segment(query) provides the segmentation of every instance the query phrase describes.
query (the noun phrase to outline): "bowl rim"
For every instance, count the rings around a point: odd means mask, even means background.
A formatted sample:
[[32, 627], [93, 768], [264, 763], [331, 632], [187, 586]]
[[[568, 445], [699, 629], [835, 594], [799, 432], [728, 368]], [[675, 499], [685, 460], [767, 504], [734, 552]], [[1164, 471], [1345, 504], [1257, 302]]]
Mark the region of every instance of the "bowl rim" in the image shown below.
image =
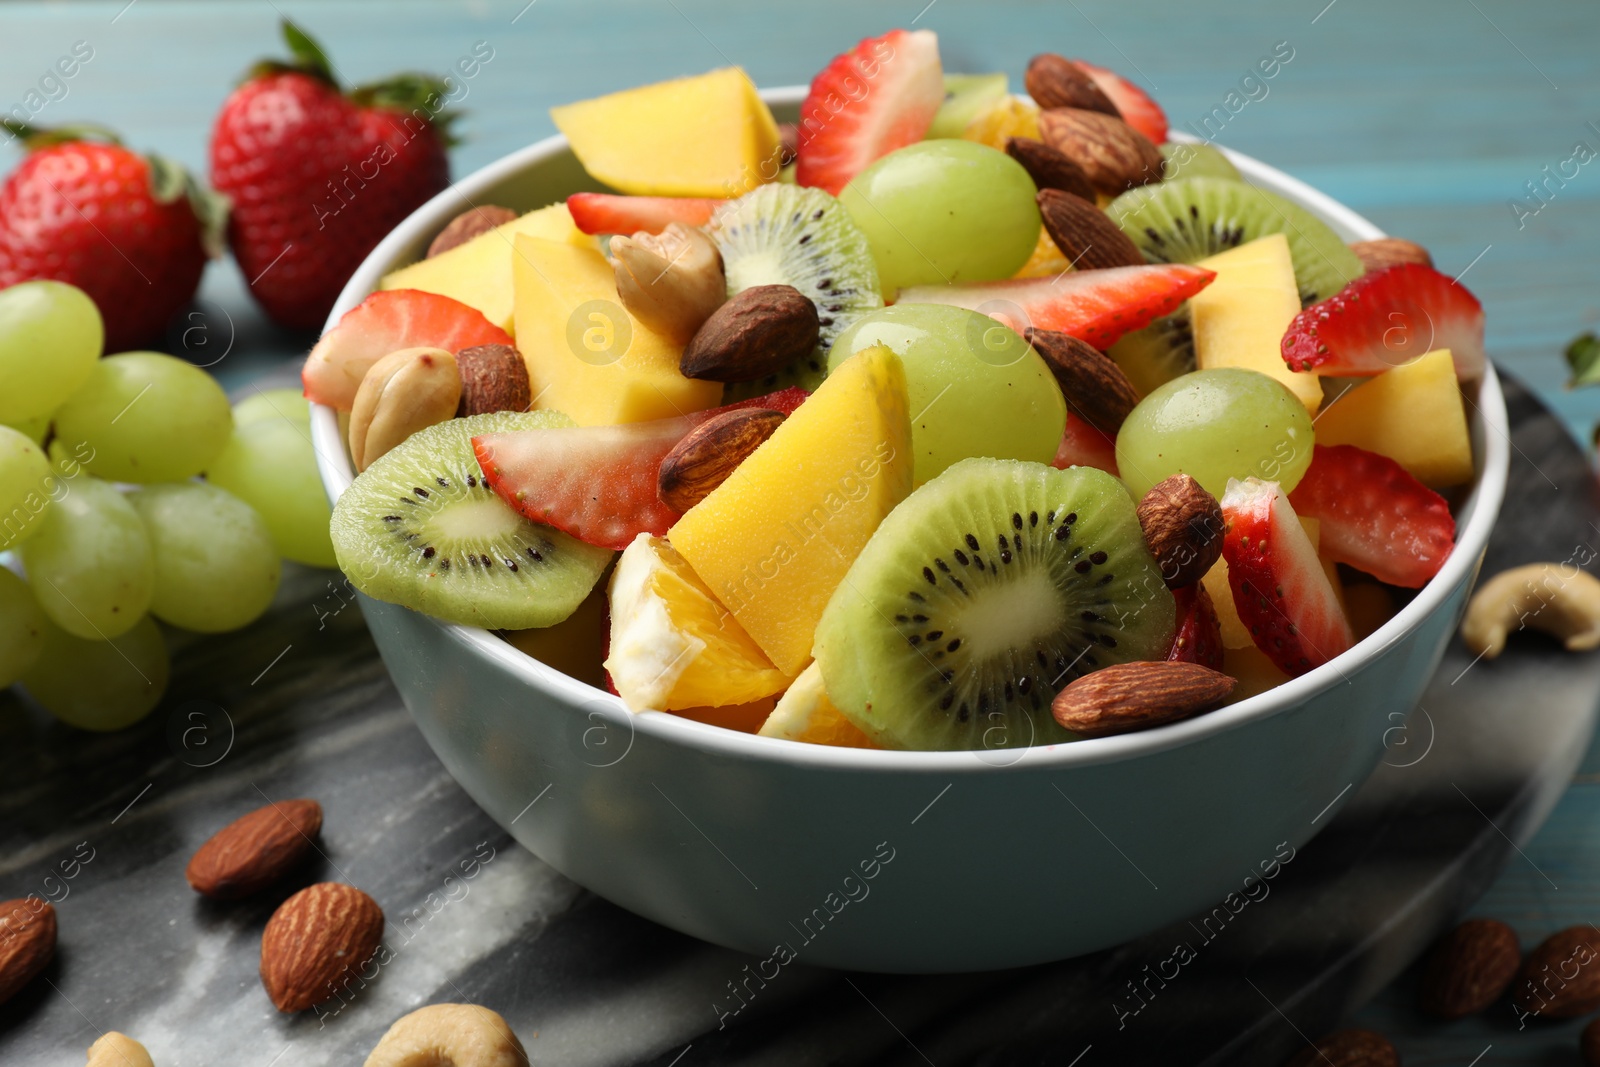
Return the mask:
[[[628, 722], [630, 730], [710, 755], [844, 771], [955, 774], [989, 773], [1021, 766], [1049, 770], [1109, 764], [1167, 751], [1286, 712], [1363, 668], [1424, 623], [1475, 570], [1497, 519], [1508, 477], [1510, 443], [1505, 403], [1493, 363], [1486, 368], [1475, 410], [1483, 432], [1480, 474], [1467, 499], [1471, 510], [1443, 567], [1409, 602], [1374, 632], [1329, 662], [1266, 691], [1204, 715], [1144, 731], [1020, 748], [943, 751], [906, 751], [832, 747], [743, 733], [665, 712], [630, 712], [618, 697], [573, 678], [528, 655], [486, 629], [453, 624], [421, 616], [464, 652], [493, 662], [545, 698], [579, 712]], [[568, 148], [567, 138], [557, 133], [517, 150], [456, 181], [412, 213], [376, 246], [344, 287], [324, 326], [324, 331], [373, 291], [393, 259], [474, 202], [483, 191]], [[1357, 241], [1386, 236], [1376, 225], [1324, 193], [1252, 157], [1218, 146], [1244, 175], [1301, 204]], [[333, 409], [312, 403], [312, 427], [319, 472], [331, 502], [336, 500], [354, 479]], [[798, 105], [808, 88], [793, 84], [760, 91], [769, 104]], [[1200, 144], [1200, 138], [1174, 130], [1173, 141]]]

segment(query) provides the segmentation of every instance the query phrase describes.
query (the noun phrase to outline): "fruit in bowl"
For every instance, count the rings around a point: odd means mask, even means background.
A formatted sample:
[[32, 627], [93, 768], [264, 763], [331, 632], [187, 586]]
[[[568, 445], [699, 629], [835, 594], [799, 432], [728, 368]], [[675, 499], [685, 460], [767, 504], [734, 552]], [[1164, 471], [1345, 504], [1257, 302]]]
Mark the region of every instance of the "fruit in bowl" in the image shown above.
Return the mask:
[[[511, 203], [524, 212], [452, 252], [417, 258], [458, 211], [438, 203], [389, 236], [353, 281], [306, 367], [335, 515], [335, 543], [403, 695], [445, 764], [521, 841], [580, 882], [641, 913], [721, 943], [767, 952], [785, 909], [810, 914], [823, 858], [848, 866], [938, 815], [950, 839], [897, 851], [906, 880], [1015, 899], [1020, 928], [993, 937], [963, 922], [938, 946], [915, 934], [937, 911], [931, 890], [879, 888], [900, 905], [802, 947], [815, 961], [881, 969], [969, 968], [1047, 959], [1112, 943], [1209, 900], [1264, 844], [1307, 839], [1312, 815], [1375, 762], [1387, 713], [1406, 710], [1441, 649], [1493, 518], [1505, 457], [1484, 426], [1499, 410], [1493, 370], [1459, 374], [1483, 344], [1455, 286], [1451, 341], [1469, 354], [1404, 353], [1387, 366], [1359, 328], [1319, 339], [1338, 374], [1305, 368], [1300, 333], [1321, 324], [1363, 263], [1345, 242], [1379, 235], [1355, 215], [1243, 156], [1168, 179], [1156, 145], [1107, 94], [1095, 109], [929, 90], [939, 67], [931, 36], [890, 34], [840, 56], [805, 94], [720, 92], [713, 129], [756, 129], [799, 118], [794, 171], [786, 149], [708, 153], [691, 189], [681, 159], [634, 158], [624, 192], [580, 190], [558, 175], [569, 143], [546, 141], [466, 182], [471, 204]], [[350, 408], [370, 367], [400, 348], [441, 348], [492, 329], [520, 354], [534, 410], [502, 412], [492, 433], [451, 418], [429, 424], [355, 478], [333, 410]], [[595, 128], [565, 128], [581, 164], [602, 134], [629, 142], [629, 123], [691, 122], [682, 81], [609, 97]], [[1138, 870], [1118, 869], [1072, 805], [1136, 843], [1156, 882], [1186, 889], [1154, 902]], [[1026, 182], [1035, 214], [1008, 206], [991, 248], [969, 249], [972, 203]], [[1377, 290], [1358, 315], [1445, 308], [1430, 273]], [[1358, 645], [1346, 588], [1380, 583], [1400, 608]], [[842, 69], [886, 80], [836, 122], [815, 106]], [[560, 595], [542, 593], [524, 554], [535, 539], [568, 546]], [[1413, 448], [1388, 431], [1410, 403], [1439, 413]], [[1060, 804], [1025, 822], [1047, 845], [999, 825], [1019, 803]], [[959, 108], [970, 109], [956, 151], [924, 137]], [[671, 816], [700, 825], [717, 848], [690, 852]], [[721, 274], [726, 300], [714, 310], [684, 298]], [[1119, 152], [1089, 156], [1080, 133], [1109, 129]], [[410, 608], [505, 634], [443, 628]], [[541, 817], [517, 815], [550, 782]], [[929, 261], [885, 286], [920, 247]], [[1349, 404], [1339, 441], [1321, 432]], [[960, 261], [933, 251], [952, 232]]]

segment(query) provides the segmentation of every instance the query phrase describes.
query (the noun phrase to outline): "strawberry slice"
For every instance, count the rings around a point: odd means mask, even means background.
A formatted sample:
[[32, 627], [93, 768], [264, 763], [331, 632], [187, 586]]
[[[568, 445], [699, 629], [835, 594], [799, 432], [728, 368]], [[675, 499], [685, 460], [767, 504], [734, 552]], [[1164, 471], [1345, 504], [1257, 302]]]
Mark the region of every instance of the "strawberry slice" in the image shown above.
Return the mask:
[[629, 424], [525, 430], [479, 435], [472, 444], [486, 483], [511, 506], [532, 521], [550, 525], [593, 545], [622, 550], [642, 531], [662, 536], [680, 515], [659, 500], [658, 475], [662, 459], [696, 425], [728, 410], [755, 407], [791, 413], [808, 394], [795, 387], [724, 407], [668, 419]]
[[1063, 437], [1051, 465], [1059, 470], [1074, 466], [1093, 467], [1117, 476], [1118, 472], [1115, 451], [1115, 441], [1070, 411], [1067, 414]]
[[703, 226], [708, 224], [715, 210], [728, 201], [710, 198], [635, 196], [585, 192], [573, 194], [567, 198], [567, 207], [578, 229], [585, 234], [632, 234], [643, 231], [653, 234], [660, 233], [673, 221], [689, 226]]
[[1076, 65], [1093, 80], [1119, 110], [1124, 121], [1159, 146], [1168, 139], [1168, 120], [1160, 106], [1144, 91], [1111, 70], [1099, 67], [1082, 60], [1072, 60]]
[[1223, 668], [1224, 647], [1222, 641], [1220, 622], [1215, 606], [1204, 586], [1198, 583], [1172, 591], [1177, 604], [1178, 623], [1172, 644], [1166, 657], [1168, 661], [1193, 662], [1220, 672]]
[[798, 128], [796, 178], [799, 185], [818, 187], [836, 196], [857, 173], [882, 156], [923, 139], [944, 99], [945, 91], [936, 35], [930, 30], [907, 31], [898, 28], [883, 36], [863, 40], [852, 50], [837, 57], [813, 81], [801, 107]]
[[1335, 376], [1373, 376], [1436, 349], [1450, 348], [1459, 380], [1466, 381], [1481, 377], [1486, 361], [1484, 342], [1484, 311], [1474, 294], [1448, 276], [1422, 264], [1404, 264], [1361, 275], [1333, 296], [1298, 313], [1281, 340], [1282, 356], [1291, 368]]
[[1443, 497], [1422, 484], [1393, 459], [1350, 445], [1316, 446], [1310, 467], [1289, 498], [1297, 514], [1320, 521], [1320, 552], [1334, 561], [1347, 564], [1392, 585], [1418, 589], [1436, 574], [1453, 548], [1456, 524]]
[[953, 305], [980, 311], [1022, 333], [1028, 326], [1067, 333], [1104, 351], [1124, 334], [1142, 328], [1157, 318], [1168, 314], [1215, 279], [1215, 272], [1194, 265], [1162, 264], [1070, 272], [1045, 277], [941, 286], [920, 286], [899, 290], [895, 303], [929, 303]]
[[1353, 645], [1353, 633], [1316, 552], [1278, 483], [1250, 478], [1230, 481], [1221, 503], [1227, 526], [1223, 549], [1236, 608], [1257, 647], [1282, 670], [1295, 677], [1333, 658]]
[[401, 289], [375, 292], [343, 316], [335, 327], [325, 333], [309, 353], [301, 374], [306, 398], [342, 411], [350, 411], [362, 378], [373, 363], [394, 351], [412, 347], [436, 347], [455, 352], [478, 345], [514, 345], [511, 337], [473, 308], [445, 296], [415, 290]]

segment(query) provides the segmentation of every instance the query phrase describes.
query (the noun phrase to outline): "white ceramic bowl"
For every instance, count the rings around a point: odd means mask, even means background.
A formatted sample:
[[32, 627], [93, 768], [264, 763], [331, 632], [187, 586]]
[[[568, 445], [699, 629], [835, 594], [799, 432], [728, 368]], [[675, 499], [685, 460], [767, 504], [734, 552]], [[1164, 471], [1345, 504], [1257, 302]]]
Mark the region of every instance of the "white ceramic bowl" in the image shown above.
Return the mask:
[[[1501, 502], [1508, 467], [1507, 413], [1491, 367], [1469, 412], [1480, 475], [1458, 510], [1458, 546], [1437, 576], [1376, 633], [1333, 661], [1264, 694], [1198, 718], [1140, 733], [1030, 749], [968, 752], [895, 752], [826, 748], [751, 736], [664, 714], [630, 715], [616, 698], [547, 667], [483, 630], [447, 625], [393, 605], [362, 599], [373, 637], [409, 710], [440, 759], [476, 802], [532, 852], [578, 883], [638, 914], [694, 936], [766, 957], [755, 969], [768, 977], [791, 960], [852, 969], [915, 972], [1002, 968], [1064, 958], [1121, 942], [1212, 906], [1324, 827], [1382, 754], [1384, 734], [1413, 706], [1458, 622]], [[423, 206], [379, 245], [352, 278], [330, 316], [330, 325], [373, 290], [384, 273], [419, 257], [436, 231], [471, 203], [498, 203], [525, 211], [596, 186], [557, 136], [529, 146], [467, 177]], [[1374, 225], [1313, 189], [1252, 159], [1229, 153], [1247, 179], [1309, 208], [1348, 241], [1382, 236]], [[325, 485], [335, 499], [353, 479], [333, 411], [317, 407], [312, 423]], [[794, 117], [802, 86], [765, 92], [781, 119]]]

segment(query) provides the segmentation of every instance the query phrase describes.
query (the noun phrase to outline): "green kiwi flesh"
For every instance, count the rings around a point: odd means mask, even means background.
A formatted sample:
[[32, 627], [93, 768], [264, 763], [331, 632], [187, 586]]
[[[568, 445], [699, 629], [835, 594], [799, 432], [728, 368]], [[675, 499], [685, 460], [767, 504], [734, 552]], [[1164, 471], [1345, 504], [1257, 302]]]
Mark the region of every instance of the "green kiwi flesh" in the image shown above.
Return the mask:
[[418, 432], [371, 464], [346, 490], [334, 508], [330, 529], [339, 566], [358, 590], [378, 600], [400, 604], [448, 622], [499, 629], [546, 627], [565, 620], [588, 595], [613, 555], [610, 550], [588, 545], [560, 531], [530, 522], [504, 503], [485, 483], [471, 444], [474, 435], [506, 431], [572, 426], [572, 420], [557, 411], [505, 412], [451, 419]]
[[1105, 210], [1152, 263], [1192, 263], [1272, 233], [1286, 234], [1303, 306], [1328, 298], [1364, 271], [1360, 260], [1328, 226], [1288, 200], [1244, 182], [1214, 177], [1190, 177], [1141, 186], [1119, 195]]
[[970, 123], [982, 112], [1006, 95], [1009, 87], [1008, 77], [1004, 73], [982, 74], [948, 74], [944, 75], [945, 98], [925, 135], [925, 139], [960, 138]]
[[764, 379], [729, 386], [724, 397], [729, 403], [794, 385], [813, 391], [827, 375], [827, 352], [834, 339], [861, 314], [883, 306], [875, 263], [864, 235], [835, 198], [819, 189], [772, 182], [720, 207], [709, 228], [722, 256], [730, 296], [755, 285], [790, 284], [814, 302], [819, 314], [819, 342], [814, 352]]
[[1053, 695], [1075, 677], [1114, 663], [1164, 658], [1174, 630], [1175, 605], [1146, 546], [1129, 492], [1117, 478], [1093, 468], [1054, 469], [1037, 463], [975, 458], [961, 461], [913, 492], [883, 522], [848, 571], [823, 613], [816, 635], [815, 655], [830, 699], [848, 718], [886, 748], [948, 750], [1015, 747], [1072, 740], [1075, 736], [1056, 724], [1049, 709]]
[[1240, 181], [1243, 177], [1236, 167], [1220, 149], [1212, 145], [1187, 143], [1168, 142], [1158, 146], [1164, 158], [1163, 175], [1165, 180], [1204, 176]]
[[1153, 321], [1145, 328], [1125, 334], [1107, 350], [1107, 354], [1119, 365], [1142, 398], [1172, 380], [1197, 368], [1192, 328], [1187, 302], [1176, 311]]

